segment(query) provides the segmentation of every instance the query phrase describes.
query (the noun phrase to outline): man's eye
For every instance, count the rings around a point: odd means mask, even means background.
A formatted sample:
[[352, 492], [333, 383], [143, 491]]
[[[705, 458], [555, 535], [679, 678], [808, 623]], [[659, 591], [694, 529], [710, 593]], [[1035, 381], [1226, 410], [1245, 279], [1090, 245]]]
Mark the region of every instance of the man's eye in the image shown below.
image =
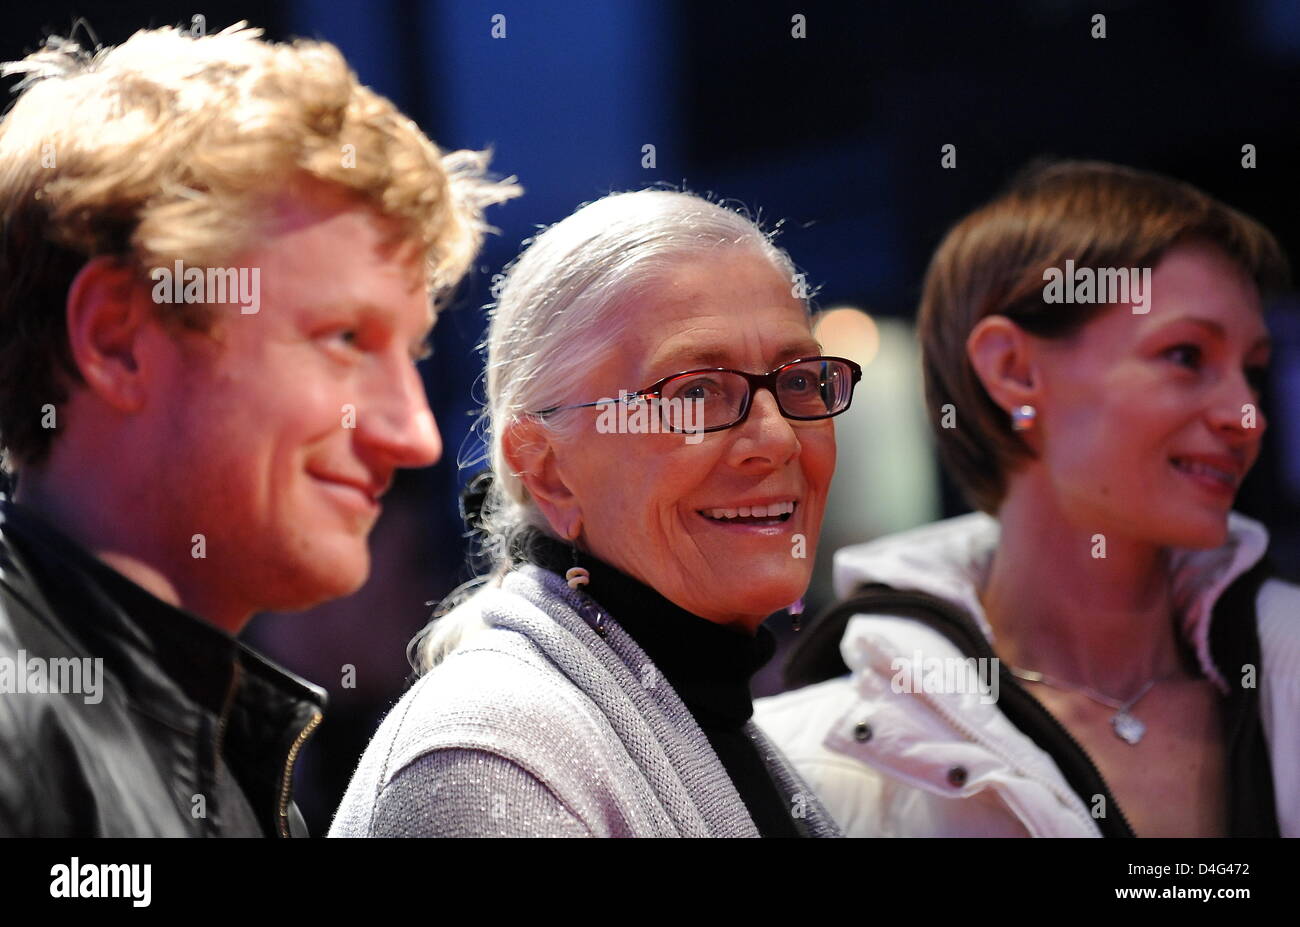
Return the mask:
[[353, 328], [339, 329], [328, 332], [324, 337], [327, 342], [333, 345], [341, 345], [348, 348], [355, 348], [359, 339], [359, 334], [357, 330]]
[[1193, 369], [1198, 369], [1202, 359], [1202, 352], [1199, 346], [1192, 344], [1181, 344], [1170, 348], [1164, 352], [1164, 356], [1183, 366]]

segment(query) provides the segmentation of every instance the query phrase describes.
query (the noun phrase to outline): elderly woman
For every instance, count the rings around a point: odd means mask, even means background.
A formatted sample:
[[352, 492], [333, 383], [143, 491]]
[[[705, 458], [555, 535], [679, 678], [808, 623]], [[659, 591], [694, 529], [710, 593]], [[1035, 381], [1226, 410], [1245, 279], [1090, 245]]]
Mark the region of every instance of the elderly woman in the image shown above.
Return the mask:
[[1240, 482], [1256, 460], [1266, 422], [1257, 404], [1270, 355], [1260, 290], [1285, 278], [1285, 262], [1273, 237], [1254, 221], [1180, 182], [1108, 164], [1064, 163], [1037, 168], [949, 232], [933, 259], [924, 287], [919, 322], [929, 405], [944, 461], [979, 512], [836, 553], [836, 589], [849, 598], [806, 638], [790, 667], [800, 680], [831, 679], [760, 703], [756, 717], [802, 772], [848, 835], [1045, 836], [1300, 835], [1300, 588], [1273, 577], [1266, 564], [1267, 531], [1231, 509]]
[[335, 819], [331, 835], [835, 836], [834, 825], [799, 777], [753, 724], [749, 677], [773, 655], [773, 637], [761, 622], [801, 597], [806, 588], [835, 458], [833, 417], [846, 409], [861, 371], [849, 360], [821, 356], [789, 259], [748, 218], [683, 192], [644, 191], [607, 196], [538, 235], [512, 267], [492, 317], [488, 340], [486, 416], [494, 477], [480, 522], [498, 566], [479, 590], [439, 621], [414, 649], [422, 676], [386, 718], [363, 757]]

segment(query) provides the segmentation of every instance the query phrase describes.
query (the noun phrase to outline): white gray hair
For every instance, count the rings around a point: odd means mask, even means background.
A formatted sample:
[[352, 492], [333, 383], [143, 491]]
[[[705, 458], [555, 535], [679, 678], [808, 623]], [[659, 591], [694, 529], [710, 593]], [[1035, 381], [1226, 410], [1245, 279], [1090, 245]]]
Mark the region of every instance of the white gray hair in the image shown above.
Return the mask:
[[[553, 530], [504, 456], [503, 436], [512, 424], [531, 412], [593, 398], [573, 392], [583, 385], [575, 373], [592, 368], [619, 339], [628, 315], [619, 311], [674, 264], [725, 248], [752, 249], [794, 282], [797, 271], [791, 259], [747, 213], [684, 191], [653, 189], [609, 195], [586, 205], [533, 238], [510, 268], [491, 314], [486, 344], [486, 400], [479, 421], [494, 477], [481, 513], [480, 532], [491, 571], [457, 591], [462, 594], [502, 575], [508, 567], [512, 540], [528, 526], [553, 535]], [[412, 643], [413, 665], [421, 672], [434, 666], [474, 629], [482, 627], [473, 609], [460, 609], [433, 622]], [[560, 414], [538, 421], [560, 433], [581, 419]]]

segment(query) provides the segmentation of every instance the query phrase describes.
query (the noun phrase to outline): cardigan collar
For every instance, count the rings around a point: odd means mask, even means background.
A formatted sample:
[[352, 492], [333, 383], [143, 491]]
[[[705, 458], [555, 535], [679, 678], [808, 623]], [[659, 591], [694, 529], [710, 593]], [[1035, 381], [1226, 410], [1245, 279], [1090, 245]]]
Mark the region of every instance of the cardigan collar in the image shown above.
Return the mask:
[[751, 677], [773, 657], [776, 647], [774, 634], [762, 625], [754, 635], [704, 619], [680, 607], [651, 588], [597, 558], [532, 528], [514, 544], [515, 560], [531, 562], [561, 576], [575, 565], [587, 570], [591, 579], [580, 591], [592, 599], [627, 632], [652, 661], [647, 673], [661, 672], [700, 724], [739, 728], [752, 717]]

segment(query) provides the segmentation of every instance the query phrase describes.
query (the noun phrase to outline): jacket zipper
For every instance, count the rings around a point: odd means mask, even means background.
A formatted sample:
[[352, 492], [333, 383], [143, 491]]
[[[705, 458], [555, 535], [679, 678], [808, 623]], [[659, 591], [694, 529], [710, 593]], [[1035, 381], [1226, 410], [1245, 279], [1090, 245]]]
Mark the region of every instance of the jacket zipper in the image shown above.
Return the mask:
[[292, 776], [297, 757], [303, 745], [323, 719], [321, 712], [314, 712], [308, 723], [299, 733], [291, 746], [287, 755], [282, 775], [279, 805], [277, 822], [281, 837], [289, 837], [288, 810], [292, 788]]
[[1078, 753], [1096, 777], [1103, 795], [1118, 818], [1124, 836], [1136, 836], [1121, 807], [1111, 791], [1107, 782], [1091, 757], [1078, 741], [1069, 732], [1034, 696], [1018, 684], [1003, 662], [999, 658], [999, 672], [1004, 686], [1009, 684], [1025, 694], [1027, 706], [1047, 724], [1055, 729]]

